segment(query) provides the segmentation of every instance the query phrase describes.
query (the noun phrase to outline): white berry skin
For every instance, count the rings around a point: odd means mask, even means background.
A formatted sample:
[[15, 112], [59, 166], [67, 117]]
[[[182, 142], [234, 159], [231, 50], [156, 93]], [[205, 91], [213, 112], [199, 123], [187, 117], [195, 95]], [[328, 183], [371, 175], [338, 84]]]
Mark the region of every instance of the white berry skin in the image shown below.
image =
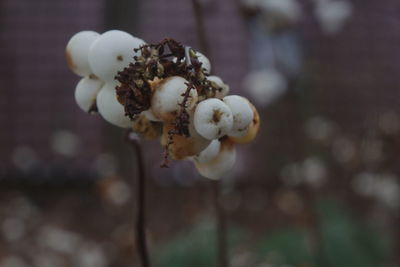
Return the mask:
[[133, 57], [139, 53], [133, 51], [146, 43], [144, 41], [125, 32], [117, 30], [112, 30], [104, 33], [92, 44], [89, 53], [89, 63], [93, 73], [101, 79], [107, 82], [113, 81], [115, 76], [126, 67], [128, 66], [130, 62], [134, 61]]
[[141, 114], [147, 118], [145, 119], [148, 119], [150, 121], [161, 121], [161, 120], [157, 118], [154, 114], [151, 109], [150, 109], [143, 111]]
[[249, 104], [253, 111], [253, 119], [248, 128], [246, 134], [240, 137], [230, 136], [227, 137], [234, 143], [237, 144], [244, 144], [252, 142], [257, 136], [260, 126], [260, 117], [258, 112], [254, 105], [249, 102]]
[[[173, 76], [160, 81], [155, 87], [155, 88], [151, 103], [151, 109], [156, 118], [163, 120], [168, 121], [174, 120], [177, 113], [181, 108], [180, 104], [183, 102], [184, 98], [183, 94], [185, 93], [188, 87], [187, 85], [188, 81], [181, 77], [177, 76]], [[186, 103], [186, 107], [188, 111], [192, 110], [197, 102], [198, 96], [196, 89], [192, 88], [189, 93], [190, 97], [188, 99]]]
[[246, 98], [236, 95], [231, 95], [223, 98], [223, 102], [229, 107], [232, 112], [233, 118], [233, 125], [231, 130], [229, 133], [230, 136], [244, 136], [247, 132], [247, 130], [254, 117], [254, 114], [249, 102]]
[[201, 53], [200, 52], [196, 52], [197, 59], [202, 63], [202, 68], [204, 71], [204, 73], [209, 74], [211, 73], [211, 64], [208, 58]]
[[195, 111], [194, 116], [194, 125], [195, 129], [199, 134], [205, 138], [210, 140], [217, 139], [229, 133], [233, 125], [233, 118], [232, 113], [230, 109], [225, 103], [220, 100], [216, 98], [211, 98], [203, 101], [198, 104]]
[[230, 140], [226, 139], [221, 141], [221, 145], [218, 154], [214, 159], [210, 161], [205, 163], [201, 163], [194, 161], [196, 168], [202, 176], [211, 179], [216, 180], [220, 179], [230, 171], [234, 166], [236, 159], [236, 147]]
[[123, 128], [129, 128], [133, 124], [129, 118], [125, 116], [124, 108], [118, 101], [116, 95], [115, 87], [115, 83], [106, 83], [101, 89], [97, 96], [96, 101], [97, 107], [100, 114], [106, 121], [116, 126]]
[[66, 47], [65, 55], [67, 63], [70, 69], [76, 74], [83, 77], [92, 74], [92, 71], [89, 64], [88, 57], [90, 48], [93, 43], [97, 40], [100, 35], [99, 33], [92, 31], [81, 31], [72, 36], [68, 43]]
[[216, 76], [208, 76], [207, 79], [215, 84], [218, 88], [216, 92], [215, 97], [218, 98], [222, 99], [224, 97], [229, 94], [230, 89], [229, 85], [225, 84], [220, 77]]
[[104, 84], [103, 82], [95, 77], [91, 76], [87, 76], [87, 77], [82, 78], [78, 83], [76, 87], [74, 97], [75, 95], [75, 100], [77, 104], [84, 112], [88, 112], [94, 103], [95, 103], [97, 95], [101, 88]]
[[207, 146], [207, 148], [200, 152], [197, 156], [193, 157], [193, 160], [199, 163], [205, 163], [209, 162], [215, 158], [218, 154], [219, 153], [221, 144], [219, 140], [215, 139], [217, 140], [210, 141], [212, 142]]

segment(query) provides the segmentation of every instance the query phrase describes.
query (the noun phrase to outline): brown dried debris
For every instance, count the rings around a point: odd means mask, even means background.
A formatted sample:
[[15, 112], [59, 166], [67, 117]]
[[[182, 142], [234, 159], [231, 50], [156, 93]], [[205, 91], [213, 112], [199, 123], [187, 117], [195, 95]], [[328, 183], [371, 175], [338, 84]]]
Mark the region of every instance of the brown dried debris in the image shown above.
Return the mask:
[[124, 106], [126, 115], [132, 119], [134, 119], [142, 112], [149, 109], [151, 105], [151, 100], [153, 92], [152, 81], [159, 79], [164, 79], [173, 76], [180, 76], [184, 78], [189, 82], [186, 92], [181, 96], [185, 97], [180, 105], [181, 108], [177, 115], [173, 124], [173, 128], [169, 130], [168, 141], [165, 146], [165, 151], [163, 166], [168, 166], [168, 151], [173, 139], [174, 134], [190, 138], [189, 128], [190, 118], [186, 107], [190, 94], [190, 90], [195, 88], [202, 100], [213, 96], [218, 89], [208, 80], [206, 75], [202, 69], [202, 64], [197, 58], [196, 54], [193, 50], [170, 38], [166, 38], [157, 44], [147, 44], [135, 50], [141, 54], [134, 57], [134, 63], [130, 63], [123, 71], [119, 72], [115, 79], [119, 81], [120, 85], [116, 87], [117, 95], [119, 102]]

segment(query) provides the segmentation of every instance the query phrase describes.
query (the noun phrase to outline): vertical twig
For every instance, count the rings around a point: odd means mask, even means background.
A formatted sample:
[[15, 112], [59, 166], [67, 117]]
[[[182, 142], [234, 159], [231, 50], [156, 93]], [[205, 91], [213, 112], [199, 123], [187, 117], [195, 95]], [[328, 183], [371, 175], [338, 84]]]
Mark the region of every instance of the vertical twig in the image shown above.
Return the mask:
[[[220, 267], [229, 267], [228, 247], [227, 240], [227, 224], [224, 211], [221, 202], [220, 198], [221, 194], [221, 181], [212, 181], [213, 200], [213, 204], [215, 208], [217, 219], [217, 233], [218, 255], [218, 261]], [[198, 40], [200, 45], [201, 52], [205, 54], [208, 58], [212, 58], [211, 57], [208, 45], [204, 22], [204, 17], [203, 8], [199, 0], [192, 0], [193, 10], [195, 16]]]
[[309, 204], [310, 208], [310, 228], [313, 242], [312, 247], [316, 262], [317, 266], [330, 267], [329, 261], [326, 257], [325, 251], [323, 231], [321, 223], [320, 218], [319, 212], [317, 204], [317, 200], [313, 190], [307, 186], [304, 189], [304, 194], [306, 199]]
[[193, 11], [195, 16], [196, 23], [196, 27], [198, 39], [201, 51], [203, 53], [209, 58], [211, 57], [207, 41], [207, 38], [205, 29], [203, 12], [203, 8], [199, 0], [192, 0]]
[[135, 153], [137, 161], [138, 175], [136, 188], [137, 206], [136, 220], [135, 224], [136, 230], [135, 236], [137, 244], [138, 251], [141, 263], [143, 267], [149, 267], [150, 265], [147, 247], [146, 233], [145, 224], [145, 201], [146, 197], [145, 192], [146, 189], [145, 184], [145, 171], [143, 161], [143, 157], [141, 147], [137, 139], [133, 138], [129, 138], [129, 141]]
[[229, 263], [227, 238], [227, 222], [226, 218], [221, 201], [221, 181], [211, 181], [212, 185], [213, 203], [217, 217], [217, 232], [218, 258], [218, 262], [220, 267], [228, 267]]
[[394, 250], [394, 262], [400, 265], [400, 230], [398, 226], [400, 223], [400, 211], [398, 210], [395, 214], [394, 220], [395, 222], [395, 230], [397, 227], [397, 237], [394, 242], [395, 243]]

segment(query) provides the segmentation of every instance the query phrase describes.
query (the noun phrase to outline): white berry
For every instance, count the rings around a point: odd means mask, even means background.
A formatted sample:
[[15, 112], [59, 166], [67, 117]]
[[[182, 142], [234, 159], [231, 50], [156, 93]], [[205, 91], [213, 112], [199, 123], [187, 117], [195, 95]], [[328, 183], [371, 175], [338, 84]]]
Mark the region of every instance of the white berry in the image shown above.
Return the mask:
[[76, 74], [80, 76], [86, 76], [91, 75], [92, 71], [89, 64], [88, 58], [89, 50], [91, 46], [100, 35], [96, 32], [92, 31], [81, 31], [72, 36], [67, 45], [65, 53], [67, 63], [70, 69]]
[[211, 98], [203, 101], [198, 104], [195, 111], [194, 116], [194, 126], [197, 132], [205, 138], [211, 140], [216, 139], [225, 135], [230, 132], [233, 124], [233, 118], [232, 113], [230, 109], [225, 103], [220, 100], [216, 98]]
[[87, 76], [87, 77], [82, 78], [78, 83], [76, 87], [74, 97], [75, 95], [75, 100], [78, 105], [84, 112], [88, 112], [93, 105], [96, 101], [96, 99], [97, 95], [104, 83], [100, 80], [95, 77], [91, 76]]
[[245, 134], [241, 136], [228, 136], [228, 137], [233, 143], [240, 144], [245, 144], [253, 141], [256, 137], [258, 133], [260, 126], [260, 117], [258, 112], [256, 108], [249, 102], [248, 102], [253, 112], [253, 118]]
[[199, 163], [206, 163], [214, 159], [218, 154], [220, 150], [220, 145], [221, 147], [220, 141], [216, 139], [216, 140], [211, 141], [207, 148], [200, 152], [197, 156], [193, 157], [194, 160]]
[[[155, 91], [152, 98], [151, 105], [151, 109], [154, 115], [158, 118], [163, 120], [170, 121], [174, 119], [177, 113], [181, 108], [180, 104], [183, 102], [184, 98], [183, 94], [187, 91], [188, 85], [188, 81], [181, 77], [177, 76], [173, 76], [160, 81], [155, 87]], [[198, 95], [196, 89], [192, 88], [189, 93], [189, 96], [186, 103], [186, 107], [189, 112], [192, 109], [197, 101]]]
[[139, 54], [133, 51], [146, 43], [144, 41], [125, 32], [117, 30], [112, 30], [104, 33], [92, 44], [89, 53], [89, 62], [94, 74], [104, 81], [109, 82], [113, 81], [115, 76], [132, 62], [135, 55]]
[[201, 53], [200, 52], [196, 52], [197, 59], [202, 63], [202, 68], [206, 74], [210, 74], [211, 72], [211, 64], [208, 58]]
[[132, 124], [131, 120], [127, 116], [126, 118], [124, 108], [118, 101], [116, 95], [115, 87], [116, 83], [106, 83], [101, 89], [97, 96], [96, 101], [98, 110], [101, 116], [108, 122], [116, 126], [124, 128], [129, 128]]
[[213, 83], [217, 88], [215, 96], [216, 98], [220, 98], [221, 99], [227, 95], [228, 95], [230, 89], [229, 85], [225, 84], [220, 77], [216, 76], [208, 76], [207, 79]]
[[243, 97], [236, 95], [231, 95], [223, 98], [223, 102], [228, 106], [232, 112], [233, 118], [233, 125], [231, 130], [229, 133], [230, 136], [241, 136], [245, 135], [249, 126], [253, 119], [254, 114], [248, 100]]
[[235, 146], [232, 142], [226, 139], [221, 142], [220, 149], [217, 156], [212, 160], [205, 163], [202, 163], [194, 161], [196, 167], [200, 174], [205, 177], [211, 179], [216, 180], [220, 179], [230, 171], [234, 166], [236, 159], [236, 150]]

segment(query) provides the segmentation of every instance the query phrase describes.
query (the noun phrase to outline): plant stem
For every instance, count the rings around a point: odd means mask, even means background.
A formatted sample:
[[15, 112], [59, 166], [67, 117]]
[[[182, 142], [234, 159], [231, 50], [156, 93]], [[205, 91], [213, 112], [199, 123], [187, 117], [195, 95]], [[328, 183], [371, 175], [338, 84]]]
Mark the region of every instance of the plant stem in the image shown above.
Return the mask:
[[196, 23], [196, 27], [198, 39], [201, 51], [203, 53], [209, 58], [211, 57], [207, 41], [206, 33], [204, 24], [203, 9], [203, 8], [199, 0], [192, 0], [193, 11], [195, 16]]
[[[215, 208], [217, 219], [217, 233], [218, 255], [218, 261], [220, 267], [229, 267], [228, 247], [227, 240], [227, 223], [224, 211], [220, 201], [221, 193], [221, 181], [212, 181], [213, 200], [213, 204]], [[207, 41], [206, 31], [205, 31], [203, 7], [199, 0], [192, 0], [193, 11], [195, 16], [196, 23], [196, 27], [198, 39], [201, 51], [203, 53], [210, 59], [212, 58], [209, 49]]]
[[135, 227], [136, 227], [136, 231], [135, 235], [137, 244], [138, 251], [142, 267], [149, 267], [150, 265], [147, 247], [146, 235], [145, 222], [145, 189], [146, 191], [145, 183], [146, 185], [145, 176], [145, 171], [143, 161], [142, 149], [138, 141], [134, 138], [128, 138], [136, 155], [138, 172], [137, 183], [136, 187], [137, 189], [136, 195], [137, 199], [137, 209]]
[[221, 181], [212, 181], [213, 206], [214, 205], [217, 218], [217, 234], [218, 256], [218, 262], [220, 267], [228, 267], [229, 265], [228, 249], [227, 238], [227, 222], [223, 207], [221, 201]]
[[313, 190], [309, 187], [305, 187], [304, 192], [305, 197], [310, 206], [310, 226], [313, 244], [313, 252], [315, 256], [317, 266], [330, 267], [330, 264], [325, 254], [323, 232], [319, 214], [317, 202], [316, 197]]

